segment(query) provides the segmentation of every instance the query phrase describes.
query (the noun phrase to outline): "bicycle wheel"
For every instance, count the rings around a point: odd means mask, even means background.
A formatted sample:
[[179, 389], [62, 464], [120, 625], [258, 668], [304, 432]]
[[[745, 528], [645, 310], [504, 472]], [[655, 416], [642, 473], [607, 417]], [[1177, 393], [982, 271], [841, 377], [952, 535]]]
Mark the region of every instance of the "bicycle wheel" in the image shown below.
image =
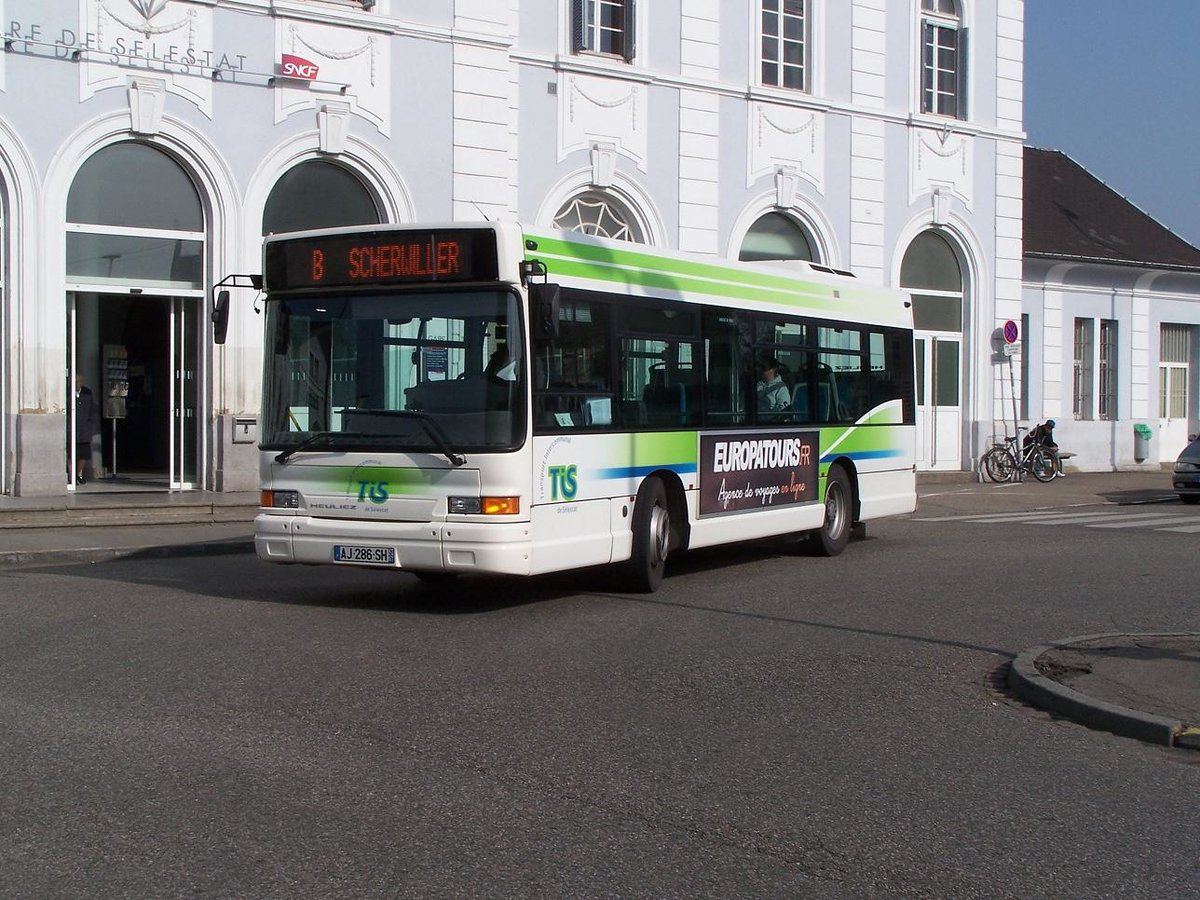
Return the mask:
[[1011, 453], [1004, 446], [995, 446], [985, 453], [982, 462], [984, 472], [991, 481], [1002, 483], [1011, 480], [1016, 469], [1016, 462]]
[[1037, 480], [1044, 483], [1052, 481], [1055, 476], [1055, 466], [1052, 458], [1040, 448], [1034, 448], [1030, 453], [1027, 459], [1027, 466]]

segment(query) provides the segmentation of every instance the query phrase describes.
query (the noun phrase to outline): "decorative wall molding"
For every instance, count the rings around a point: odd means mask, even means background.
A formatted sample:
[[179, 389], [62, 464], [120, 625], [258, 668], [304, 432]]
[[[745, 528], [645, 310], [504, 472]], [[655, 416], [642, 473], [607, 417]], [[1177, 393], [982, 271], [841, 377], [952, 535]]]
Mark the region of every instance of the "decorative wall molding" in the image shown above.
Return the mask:
[[128, 96], [132, 132], [141, 135], [157, 135], [161, 129], [167, 86], [163, 79], [140, 76], [129, 79]]
[[593, 144], [590, 152], [592, 172], [592, 186], [598, 188], [606, 188], [612, 185], [616, 162], [616, 147], [613, 143], [599, 142]]
[[351, 113], [370, 122], [386, 137], [391, 134], [391, 41], [384, 36], [352, 28], [280, 19], [276, 27], [276, 58], [285, 53], [299, 56], [319, 66], [316, 82], [278, 80], [274, 91], [276, 124], [305, 109], [321, 109], [328, 99], [326, 86], [344, 86], [343, 94]]
[[351, 110], [348, 103], [331, 101], [322, 104], [318, 112], [318, 145], [321, 153], [331, 155], [340, 155], [345, 152]]
[[947, 125], [940, 130], [913, 128], [910, 132], [910, 203], [925, 195], [930, 195], [936, 188], [961, 200], [968, 208], [972, 207], [974, 194], [974, 138], [953, 132]]
[[825, 186], [825, 114], [818, 111], [754, 102], [748, 104], [749, 126], [749, 142], [747, 186], [752, 186], [758, 179], [774, 175], [782, 166], [791, 169], [797, 177], [807, 180], [823, 194]]
[[617, 153], [631, 159], [643, 173], [647, 170], [648, 141], [645, 104], [646, 89], [640, 84], [575, 74], [560, 75], [558, 90], [559, 104], [559, 143], [558, 158], [560, 162], [570, 153], [590, 149], [594, 142], [613, 144]]
[[[151, 46], [145, 53], [166, 61], [177, 60], [181, 71], [156, 70], [166, 92], [181, 97], [194, 105], [207, 117], [212, 118], [213, 83], [210, 75], [194, 65], [184, 64], [187, 59], [196, 60], [212, 53], [214, 9], [194, 4], [169, 3], [164, 0], [83, 0], [83, 32], [94, 36], [96, 45], [102, 47], [124, 46], [129, 48]], [[80, 100], [85, 100], [102, 90], [125, 86], [129, 77], [129, 69], [111, 65], [104, 55], [88, 53], [80, 59]]]

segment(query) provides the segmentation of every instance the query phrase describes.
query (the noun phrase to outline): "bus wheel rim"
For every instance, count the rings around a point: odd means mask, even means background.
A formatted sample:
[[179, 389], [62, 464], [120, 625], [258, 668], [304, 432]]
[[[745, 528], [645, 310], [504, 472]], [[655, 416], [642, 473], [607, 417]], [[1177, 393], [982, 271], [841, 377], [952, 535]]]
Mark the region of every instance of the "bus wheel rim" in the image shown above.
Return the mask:
[[841, 487], [838, 483], [831, 483], [827, 489], [825, 506], [826, 530], [830, 537], [835, 539], [840, 536], [845, 526], [846, 505]]
[[667, 510], [659, 505], [655, 505], [650, 515], [650, 561], [652, 566], [656, 567], [664, 562], [668, 552], [669, 530], [669, 518]]

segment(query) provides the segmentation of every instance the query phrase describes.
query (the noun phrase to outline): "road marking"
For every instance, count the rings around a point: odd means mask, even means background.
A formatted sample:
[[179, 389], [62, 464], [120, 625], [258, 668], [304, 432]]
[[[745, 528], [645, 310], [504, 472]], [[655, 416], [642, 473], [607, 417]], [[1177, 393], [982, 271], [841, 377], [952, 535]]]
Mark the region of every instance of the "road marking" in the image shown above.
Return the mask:
[[1162, 513], [1136, 513], [1126, 514], [1110, 511], [1101, 511], [1066, 513], [1061, 513], [1054, 510], [1034, 510], [1034, 511], [928, 518], [918, 520], [928, 522], [958, 521], [984, 523], [1025, 522], [1032, 524], [1052, 524], [1077, 518], [1096, 518], [1100, 519], [1113, 517], [1132, 518], [1145, 518], [1160, 517]]
[[1147, 519], [1161, 517], [1162, 513], [1134, 513], [1128, 514], [1116, 512], [1101, 512], [1099, 513], [1080, 513], [1060, 516], [1056, 515], [1046, 517], [1030, 523], [1033, 524], [1047, 525], [1066, 524], [1085, 524], [1089, 521], [1101, 522], [1107, 520], [1119, 519], [1123, 521]]
[[1093, 528], [1116, 528], [1149, 527], [1162, 525], [1191, 524], [1200, 524], [1200, 518], [1177, 515], [1169, 517], [1161, 517], [1147, 521], [1126, 522], [1122, 516], [1122, 521], [1105, 524], [1094, 524], [1086, 526]]
[[1077, 525], [1081, 527], [1108, 529], [1124, 529], [1143, 528], [1181, 533], [1200, 533], [1200, 516], [1183, 512], [1167, 515], [1161, 510], [1154, 512], [1127, 512], [1111, 509], [1098, 508], [1088, 512], [1062, 512], [1054, 510], [1037, 510], [1018, 512], [949, 516], [914, 519], [921, 522], [962, 522], [974, 524], [1019, 524], [1049, 526], [1066, 526]]

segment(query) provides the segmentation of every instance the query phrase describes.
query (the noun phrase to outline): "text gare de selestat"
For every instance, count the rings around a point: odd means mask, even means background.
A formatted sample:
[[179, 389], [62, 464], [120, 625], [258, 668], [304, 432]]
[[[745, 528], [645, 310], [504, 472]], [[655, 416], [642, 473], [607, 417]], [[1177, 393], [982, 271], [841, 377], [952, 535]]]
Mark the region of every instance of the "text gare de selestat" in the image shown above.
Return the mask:
[[179, 45], [119, 37], [103, 45], [97, 34], [88, 32], [81, 35], [70, 29], [62, 28], [52, 40], [52, 32], [41, 25], [10, 21], [5, 34], [6, 48], [10, 52], [69, 59], [78, 51], [88, 52], [90, 60], [121, 66], [142, 68], [178, 74], [205, 75], [213, 71], [244, 72], [247, 57], [242, 54], [229, 54]]

